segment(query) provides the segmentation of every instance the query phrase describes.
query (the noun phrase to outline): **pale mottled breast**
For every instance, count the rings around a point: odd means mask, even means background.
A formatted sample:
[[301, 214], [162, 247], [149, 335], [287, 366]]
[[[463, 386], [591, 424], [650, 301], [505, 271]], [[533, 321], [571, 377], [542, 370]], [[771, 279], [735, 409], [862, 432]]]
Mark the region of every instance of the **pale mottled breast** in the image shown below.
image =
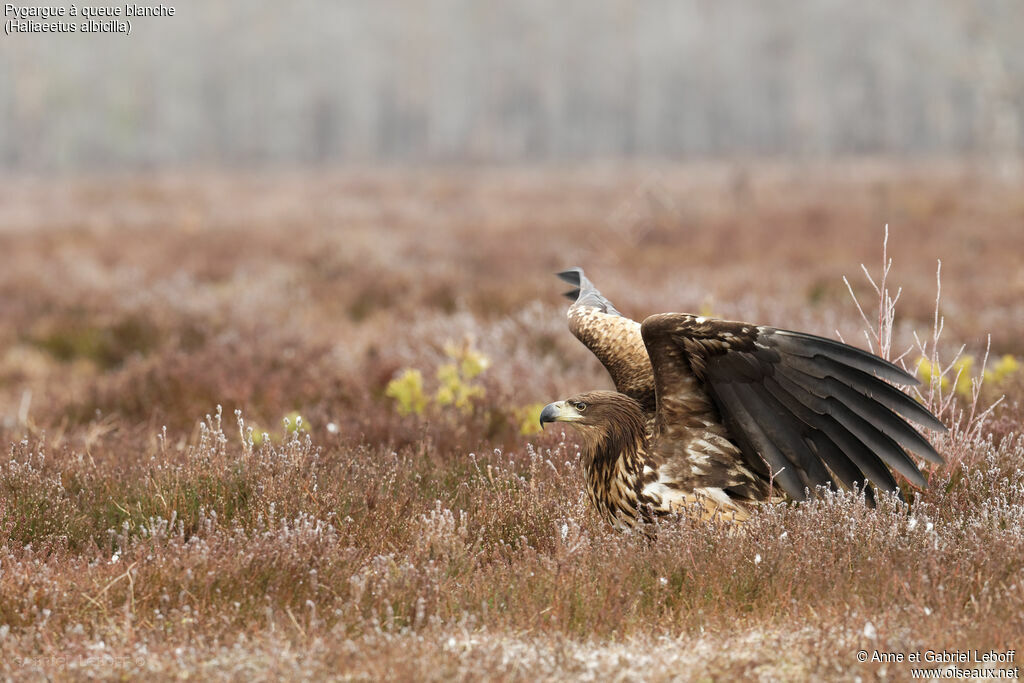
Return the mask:
[[681, 488], [668, 481], [657, 479], [645, 485], [641, 492], [641, 505], [649, 505], [656, 514], [669, 514], [681, 512], [699, 506], [702, 520], [717, 518], [727, 521], [745, 521], [749, 516], [749, 511], [733, 499], [720, 487]]
[[593, 478], [587, 478], [587, 490], [588, 496], [598, 512], [613, 528], [622, 531], [635, 527], [638, 521], [638, 511], [637, 497], [629, 483], [617, 478], [607, 482], [600, 482]]

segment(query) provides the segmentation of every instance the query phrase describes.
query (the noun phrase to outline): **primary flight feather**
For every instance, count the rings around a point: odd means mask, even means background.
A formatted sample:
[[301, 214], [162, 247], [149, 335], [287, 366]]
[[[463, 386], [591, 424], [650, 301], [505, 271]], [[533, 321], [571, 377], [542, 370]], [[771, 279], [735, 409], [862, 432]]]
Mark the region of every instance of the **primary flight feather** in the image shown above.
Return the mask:
[[541, 423], [565, 421], [577, 429], [583, 441], [583, 465], [588, 495], [598, 510], [615, 528], [626, 528], [696, 503], [709, 515], [740, 521], [748, 516], [749, 504], [770, 498], [774, 486], [798, 502], [819, 487], [864, 487], [868, 481], [885, 492], [900, 492], [890, 470], [897, 471], [915, 485], [924, 486], [926, 481], [907, 451], [936, 464], [944, 460], [911, 423], [942, 432], [946, 428], [932, 413], [893, 385], [917, 385], [916, 378], [886, 360], [846, 344], [808, 334], [681, 313], [656, 314], [639, 323], [621, 315], [577, 267], [558, 274], [575, 288], [565, 294], [574, 301], [567, 312], [571, 332], [596, 355], [609, 373], [618, 391], [592, 391], [550, 404], [542, 410]]

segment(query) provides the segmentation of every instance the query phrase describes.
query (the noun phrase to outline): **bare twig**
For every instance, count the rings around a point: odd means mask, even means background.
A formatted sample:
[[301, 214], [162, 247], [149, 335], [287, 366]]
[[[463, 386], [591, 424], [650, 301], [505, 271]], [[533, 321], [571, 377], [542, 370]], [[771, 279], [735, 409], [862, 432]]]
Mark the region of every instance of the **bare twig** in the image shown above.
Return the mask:
[[920, 359], [913, 371], [918, 372], [922, 364], [927, 363], [929, 368], [929, 380], [926, 387], [912, 387], [911, 392], [919, 400], [949, 428], [946, 438], [947, 468], [973, 459], [969, 455], [978, 450], [972, 447], [981, 439], [984, 425], [997, 405], [1003, 401], [1001, 397], [984, 409], [980, 408], [981, 388], [989, 354], [990, 338], [982, 361], [980, 375], [971, 378], [971, 396], [964, 406], [957, 400], [957, 390], [965, 370], [964, 355], [965, 345], [960, 346], [949, 361], [943, 362], [939, 349], [945, 321], [940, 312], [941, 294], [941, 260], [937, 261], [936, 278], [936, 294], [931, 338], [923, 340], [917, 332], [912, 332], [915, 343], [893, 358], [892, 346], [896, 304], [902, 293], [902, 288], [898, 288], [894, 296], [890, 295], [888, 280], [892, 265], [887, 249], [889, 232], [886, 224], [883, 242], [881, 278], [876, 280], [862, 263], [862, 271], [878, 297], [877, 322], [872, 322], [859, 301], [849, 281], [844, 277], [844, 281], [864, 324], [864, 334], [871, 351], [909, 370], [905, 361], [909, 353], [916, 347]]

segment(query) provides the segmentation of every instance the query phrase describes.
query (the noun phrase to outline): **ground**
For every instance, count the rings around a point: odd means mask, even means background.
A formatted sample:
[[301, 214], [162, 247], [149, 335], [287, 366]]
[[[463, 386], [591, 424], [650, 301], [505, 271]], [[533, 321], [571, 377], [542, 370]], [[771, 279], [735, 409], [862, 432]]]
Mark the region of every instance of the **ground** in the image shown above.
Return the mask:
[[[0, 190], [0, 440], [10, 452], [0, 468], [0, 672], [15, 678], [132, 677], [426, 679], [903, 679], [912, 675], [909, 662], [858, 663], [857, 652], [1006, 651], [1024, 643], [1024, 439], [1020, 435], [1024, 374], [1013, 366], [1024, 354], [1024, 199], [1016, 182], [977, 167], [860, 162], [836, 166], [731, 164], [157, 174], [79, 178], [6, 177]], [[797, 506], [765, 506], [739, 530], [683, 517], [663, 525], [656, 540], [611, 532], [584, 500], [575, 437], [558, 429], [536, 432], [535, 413], [546, 402], [610, 384], [599, 365], [567, 331], [556, 270], [579, 264], [621, 311], [636, 317], [675, 309], [804, 330], [866, 345], [865, 326], [842, 278], [847, 276], [874, 329], [878, 300], [859, 264], [880, 275], [884, 224], [889, 223], [890, 291], [902, 286], [893, 334], [895, 355], [934, 333], [937, 259], [942, 259], [939, 354], [950, 360], [962, 343], [975, 362], [947, 373], [942, 417], [961, 426], [935, 442], [950, 464], [928, 470], [929, 488], [911, 492], [910, 510], [888, 499], [870, 510], [852, 493]], [[969, 429], [970, 405], [982, 407], [1007, 396], [980, 429]], [[989, 378], [973, 403], [968, 376], [978, 377], [990, 333]], [[917, 369], [917, 350], [903, 359]]]

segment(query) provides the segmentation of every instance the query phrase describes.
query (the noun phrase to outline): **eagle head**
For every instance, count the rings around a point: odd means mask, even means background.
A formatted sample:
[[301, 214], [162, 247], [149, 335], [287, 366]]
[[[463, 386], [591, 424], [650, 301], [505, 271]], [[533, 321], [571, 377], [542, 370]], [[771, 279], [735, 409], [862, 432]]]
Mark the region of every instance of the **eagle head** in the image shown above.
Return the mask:
[[566, 399], [549, 404], [542, 410], [540, 417], [541, 428], [547, 422], [566, 422], [578, 430], [586, 440], [602, 441], [613, 433], [641, 437], [644, 432], [644, 419], [642, 407], [637, 401], [621, 393], [610, 391], [593, 391], [575, 395]]

